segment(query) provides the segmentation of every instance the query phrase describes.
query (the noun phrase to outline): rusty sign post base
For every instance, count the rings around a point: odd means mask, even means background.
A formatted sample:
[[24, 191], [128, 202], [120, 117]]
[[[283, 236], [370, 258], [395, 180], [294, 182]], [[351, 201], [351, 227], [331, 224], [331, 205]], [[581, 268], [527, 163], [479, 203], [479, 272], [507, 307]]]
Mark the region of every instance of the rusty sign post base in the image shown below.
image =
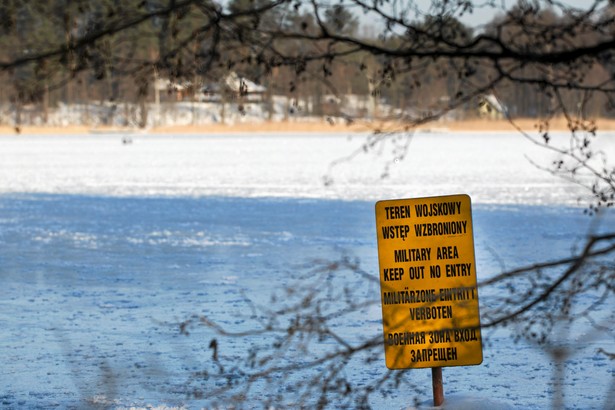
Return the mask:
[[443, 385], [442, 368], [440, 367], [433, 367], [432, 370], [432, 376], [433, 398], [434, 406], [438, 407], [442, 405], [444, 401]]

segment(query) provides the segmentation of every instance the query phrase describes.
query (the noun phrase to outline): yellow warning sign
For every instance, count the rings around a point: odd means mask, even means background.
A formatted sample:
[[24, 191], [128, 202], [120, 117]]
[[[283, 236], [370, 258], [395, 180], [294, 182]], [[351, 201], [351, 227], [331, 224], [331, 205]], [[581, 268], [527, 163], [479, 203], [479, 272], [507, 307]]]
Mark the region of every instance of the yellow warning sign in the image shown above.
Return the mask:
[[386, 366], [391, 369], [476, 365], [482, 363], [482, 346], [472, 223], [471, 199], [468, 195], [447, 196], [380, 201], [376, 203], [376, 218]]

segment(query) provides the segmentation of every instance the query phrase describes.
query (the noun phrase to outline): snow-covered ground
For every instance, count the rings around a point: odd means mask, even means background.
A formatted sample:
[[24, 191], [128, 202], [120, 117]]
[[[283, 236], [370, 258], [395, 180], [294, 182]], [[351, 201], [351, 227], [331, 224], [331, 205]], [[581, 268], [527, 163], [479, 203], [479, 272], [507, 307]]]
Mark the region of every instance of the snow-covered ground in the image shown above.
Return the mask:
[[[205, 329], [184, 337], [173, 324], [202, 312], [230, 327], [250, 326], [244, 314], [243, 295], [266, 304], [271, 290], [287, 284], [314, 259], [335, 259], [346, 253], [360, 258], [363, 269], [377, 276], [374, 200], [465, 193], [473, 198], [478, 280], [516, 266], [567, 256], [590, 230], [615, 228], [615, 215], [607, 214], [599, 222], [584, 215], [577, 199], [583, 191], [529, 164], [528, 157], [547, 166], [555, 158], [514, 133], [436, 134], [415, 134], [404, 161], [396, 161], [387, 148], [338, 162], [363, 144], [365, 135], [273, 135], [131, 136], [133, 143], [123, 144], [121, 135], [45, 136], [0, 137], [0, 349], [2, 356], [0, 408], [79, 408], [85, 406], [184, 406], [192, 408], [207, 404], [207, 400], [190, 400], [184, 395], [189, 373], [203, 368], [211, 356]], [[445, 395], [468, 408], [550, 408], [555, 390], [554, 363], [541, 349], [523, 342], [515, 344], [506, 332], [486, 333], [483, 365], [444, 369]], [[564, 399], [569, 408], [610, 408], [607, 396], [615, 379], [614, 364], [595, 352], [599, 345], [615, 352], [614, 340], [574, 330], [565, 336], [575, 353], [565, 362]], [[378, 307], [341, 330], [376, 335], [382, 332]], [[415, 400], [415, 391], [401, 391], [373, 399], [375, 408], [406, 408]], [[383, 362], [353, 369], [353, 381], [369, 380], [386, 371]], [[429, 403], [430, 371], [413, 370], [416, 384], [425, 388], [418, 398]], [[604, 135], [602, 149], [615, 158], [615, 135]], [[389, 160], [393, 160], [387, 178], [380, 178]], [[227, 348], [240, 353], [240, 342]]]
[[[221, 123], [229, 124], [242, 123], [259, 123], [268, 119], [274, 121], [282, 121], [298, 119], [302, 121], [322, 121], [322, 117], [310, 115], [314, 108], [310, 101], [291, 99], [280, 95], [272, 97], [271, 106], [260, 102], [226, 103], [223, 108], [220, 102], [180, 101], [164, 102], [159, 105], [152, 103], [146, 105], [148, 114], [145, 127], [180, 125], [203, 125]], [[43, 125], [56, 126], [85, 125], [95, 128], [101, 126], [131, 127], [137, 129], [142, 120], [140, 105], [103, 102], [99, 104], [60, 104], [57, 108], [49, 110], [45, 116], [38, 106], [24, 106], [19, 114], [20, 125]], [[346, 95], [343, 100], [331, 95], [323, 97], [325, 102], [339, 104], [340, 114], [353, 117], [372, 117], [374, 104], [370, 97], [357, 95]], [[17, 114], [13, 105], [0, 105], [0, 123], [15, 125]], [[401, 111], [380, 100], [378, 106], [379, 115], [402, 115]], [[449, 114], [446, 118], [453, 119], [455, 114]], [[344, 121], [343, 117], [335, 120]]]
[[[536, 169], [527, 158], [534, 159], [540, 165], [549, 166], [556, 156], [515, 134], [459, 133], [453, 136], [444, 134], [416, 134], [410, 142], [408, 158], [397, 162], [389, 144], [358, 155], [350, 161], [339, 161], [359, 148], [365, 141], [365, 135], [305, 134], [188, 136], [130, 135], [132, 144], [121, 144], [122, 135], [51, 136], [9, 136], [0, 138], [0, 192], [15, 192], [125, 196], [211, 196], [321, 198], [352, 200], [376, 200], [387, 198], [428, 196], [449, 192], [469, 193], [475, 203], [545, 205], [579, 205], [572, 185]], [[606, 151], [615, 152], [615, 136], [605, 136]], [[388, 161], [392, 161], [387, 178], [381, 178]], [[333, 184], [324, 185], [323, 178], [333, 178]]]

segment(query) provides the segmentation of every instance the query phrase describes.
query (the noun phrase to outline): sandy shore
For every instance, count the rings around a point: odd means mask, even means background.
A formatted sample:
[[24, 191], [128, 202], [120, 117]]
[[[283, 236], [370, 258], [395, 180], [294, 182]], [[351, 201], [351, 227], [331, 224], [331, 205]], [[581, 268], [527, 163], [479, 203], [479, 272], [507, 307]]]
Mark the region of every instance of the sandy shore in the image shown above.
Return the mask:
[[[343, 123], [328, 122], [323, 120], [315, 122], [273, 122], [225, 124], [211, 124], [195, 126], [167, 126], [152, 128], [146, 131], [152, 134], [177, 133], [196, 134], [265, 132], [263, 133], [282, 132], [373, 132], [374, 130], [389, 131], [404, 129], [404, 125], [397, 123], [354, 123], [350, 125]], [[46, 134], [51, 135], [64, 134], [119, 133], [127, 133], [139, 131], [131, 128], [114, 128], [78, 126], [73, 125], [64, 127], [50, 126], [25, 126], [18, 128], [0, 124], [0, 135], [31, 134]], [[475, 131], [479, 132], [500, 131], [513, 131], [517, 130], [510, 122], [503, 120], [483, 120], [477, 119], [451, 122], [435, 122], [419, 127], [424, 130], [441, 131]], [[537, 130], [539, 120], [534, 119], [515, 119], [515, 124], [520, 128], [527, 131], [533, 131]], [[600, 119], [596, 121], [599, 130], [606, 131], [615, 130], [615, 120]], [[566, 120], [557, 119], [550, 122], [550, 130], [555, 131], [568, 131]]]

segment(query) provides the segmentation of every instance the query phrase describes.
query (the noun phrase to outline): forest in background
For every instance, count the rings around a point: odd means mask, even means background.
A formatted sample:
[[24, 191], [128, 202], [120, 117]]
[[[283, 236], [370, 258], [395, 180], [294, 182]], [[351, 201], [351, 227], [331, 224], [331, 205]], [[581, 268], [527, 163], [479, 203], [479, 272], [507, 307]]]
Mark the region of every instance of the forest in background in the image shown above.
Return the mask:
[[[258, 115], [266, 119], [311, 116], [329, 116], [355, 118], [393, 117], [414, 122], [445, 114], [451, 119], [465, 119], [488, 115], [541, 119], [563, 110], [580, 118], [613, 117], [611, 92], [594, 92], [609, 84], [614, 72], [610, 50], [598, 50], [591, 59], [581, 56], [574, 64], [549, 63], [549, 52], [588, 48], [609, 40], [615, 26], [610, 5], [582, 13], [555, 7], [539, 8], [536, 2], [520, 1], [513, 7], [496, 14], [492, 20], [475, 28], [462, 24], [460, 17], [472, 11], [472, 2], [433, 2], [430, 9], [422, 10], [410, 0], [403, 9], [397, 1], [382, 9], [375, 4], [353, 1], [318, 4], [292, 1], [233, 0], [226, 4], [203, 1], [132, 0], [118, 3], [56, 0], [45, 2], [10, 0], [0, 5], [0, 122], [9, 125], [49, 123], [50, 112], [77, 106], [78, 116], [65, 115], [74, 123], [112, 124], [119, 112], [124, 122], [144, 127], [152, 123], [152, 110], [173, 110], [176, 102], [214, 103], [218, 117], [224, 122], [226, 106], [242, 115], [248, 105], [258, 106]], [[518, 62], [512, 51], [537, 57], [533, 60]], [[229, 86], [228, 74], [237, 75], [236, 85]], [[502, 59], [495, 59], [488, 53], [499, 53]], [[485, 45], [485, 38], [496, 39]], [[252, 97], [255, 86], [260, 91]], [[514, 65], [513, 71], [503, 66]]]

